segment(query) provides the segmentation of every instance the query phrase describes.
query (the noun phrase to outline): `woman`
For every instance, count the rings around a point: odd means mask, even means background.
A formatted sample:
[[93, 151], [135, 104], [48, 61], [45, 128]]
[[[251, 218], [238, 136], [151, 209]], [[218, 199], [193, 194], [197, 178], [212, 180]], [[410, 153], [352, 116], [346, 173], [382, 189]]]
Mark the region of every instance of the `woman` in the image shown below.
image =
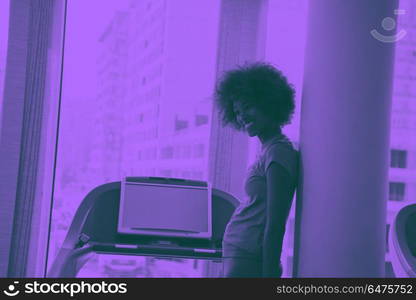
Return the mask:
[[218, 85], [216, 90], [215, 99], [225, 124], [231, 125], [237, 129], [245, 131], [250, 137], [257, 136], [262, 144], [262, 149], [255, 162], [249, 169], [245, 181], [245, 189], [247, 196], [247, 201], [242, 202], [236, 210], [227, 225], [223, 240], [223, 267], [224, 277], [280, 277], [282, 273], [280, 259], [286, 223], [297, 182], [298, 164], [298, 153], [286, 136], [282, 132], [282, 127], [290, 122], [294, 109], [294, 90], [282, 73], [269, 64], [263, 63], [256, 63], [243, 66], [227, 72]]

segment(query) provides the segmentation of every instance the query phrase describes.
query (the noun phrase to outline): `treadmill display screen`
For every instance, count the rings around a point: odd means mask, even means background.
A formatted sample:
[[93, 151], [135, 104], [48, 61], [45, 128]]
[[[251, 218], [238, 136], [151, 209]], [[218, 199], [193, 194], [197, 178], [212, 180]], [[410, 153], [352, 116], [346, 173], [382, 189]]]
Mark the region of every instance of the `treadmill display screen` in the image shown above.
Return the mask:
[[122, 233], [148, 235], [205, 238], [211, 238], [212, 233], [211, 214], [211, 194], [209, 186], [192, 186], [165, 184], [156, 184], [132, 182], [124, 182], [122, 183], [118, 231]]

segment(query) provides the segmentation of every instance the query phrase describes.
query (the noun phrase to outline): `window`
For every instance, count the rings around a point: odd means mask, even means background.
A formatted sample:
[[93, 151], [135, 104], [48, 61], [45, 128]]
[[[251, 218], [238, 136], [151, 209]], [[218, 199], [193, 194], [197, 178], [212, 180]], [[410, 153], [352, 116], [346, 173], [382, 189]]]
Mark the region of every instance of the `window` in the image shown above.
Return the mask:
[[407, 151], [405, 150], [400, 150], [392, 149], [391, 152], [391, 162], [390, 166], [393, 168], [406, 168], [407, 164]]
[[[5, 263], [0, 266], [0, 272], [7, 277], [43, 277], [46, 258], [45, 252], [49, 231], [51, 196], [51, 182], [59, 184], [62, 180], [54, 177], [53, 154], [56, 148], [57, 122], [61, 72], [62, 41], [64, 25], [64, 1], [17, 1], [1, 0], [0, 5], [0, 133], [1, 145], [8, 145], [7, 150], [2, 152], [0, 166], [14, 176], [3, 176], [1, 191], [1, 206], [4, 213], [1, 218], [2, 240], [2, 249], [8, 249], [0, 255], [0, 260]], [[21, 174], [31, 174], [30, 177], [36, 179], [33, 184], [21, 179]], [[53, 217], [66, 221], [68, 214], [61, 211]], [[63, 208], [66, 203], [56, 194], [57, 207]], [[57, 230], [66, 230], [68, 224], [53, 224]], [[36, 133], [26, 135], [23, 128], [27, 128]], [[15, 180], [17, 175], [20, 181], [16, 186], [11, 183]], [[67, 188], [73, 188], [75, 183], [65, 183]], [[83, 184], [79, 181], [78, 189], [82, 192]], [[80, 160], [78, 167], [81, 171], [84, 165]], [[9, 133], [9, 129], [15, 127], [16, 131]], [[70, 177], [73, 170], [67, 170]], [[32, 92], [24, 94], [24, 90]], [[69, 145], [68, 152], [73, 149]], [[29, 143], [26, 136], [30, 136]], [[5, 147], [0, 146], [3, 151]], [[26, 195], [21, 197], [15, 195]], [[53, 247], [53, 242], [49, 244]]]
[[[124, 0], [114, 1], [88, 0], [70, 0], [68, 4], [68, 11], [62, 99], [59, 145], [52, 209], [52, 219], [48, 253], [50, 266], [62, 244], [74, 214], [87, 192], [104, 183], [111, 181], [119, 181], [123, 174], [135, 176], [169, 176], [207, 180], [211, 166], [209, 161], [211, 134], [212, 93], [217, 73], [218, 47], [220, 16], [224, 16], [224, 24], [234, 36], [226, 46], [228, 51], [238, 44], [236, 57], [255, 58], [257, 18], [252, 17], [258, 14], [243, 3], [236, 1], [222, 14], [220, 5], [214, 5], [209, 1], [179, 1], [171, 6], [165, 2]], [[88, 277], [200, 277], [204, 269], [211, 272], [213, 268], [205, 268], [205, 261], [200, 263], [194, 260], [167, 260], [137, 257], [133, 258], [100, 254], [89, 260], [78, 275]], [[232, 30], [235, 24], [234, 19], [244, 23], [246, 27], [255, 29], [238, 37], [239, 31]], [[218, 178], [227, 186], [236, 177], [224, 172]], [[229, 159], [227, 151], [218, 151], [219, 162]], [[225, 65], [234, 64], [234, 58], [223, 58]], [[226, 143], [220, 143], [224, 149], [233, 139], [226, 135]], [[281, 57], [267, 57], [269, 61], [282, 62]], [[181, 43], [183, 36], [194, 43]], [[241, 16], [235, 16], [234, 11], [245, 11]], [[274, 34], [276, 45], [282, 39]], [[232, 165], [242, 165], [246, 162], [236, 161]], [[243, 176], [243, 172], [234, 172], [238, 176]], [[273, 48], [268, 53], [278, 53]], [[269, 11], [278, 12], [274, 7]]]
[[403, 201], [405, 196], [405, 183], [401, 182], [390, 182], [389, 185], [389, 200], [394, 201]]
[[389, 251], [389, 238], [390, 228], [390, 224], [386, 224], [386, 253], [390, 252]]
[[195, 124], [196, 126], [200, 126], [208, 123], [208, 116], [206, 115], [197, 114], [195, 117]]
[[177, 117], [175, 117], [175, 123], [174, 127], [175, 131], [178, 131], [188, 128], [188, 121], [184, 120], [181, 120]]
[[169, 146], [162, 148], [160, 154], [160, 158], [163, 159], [168, 159], [173, 157], [173, 151], [174, 153], [173, 149], [174, 150], [172, 146]]

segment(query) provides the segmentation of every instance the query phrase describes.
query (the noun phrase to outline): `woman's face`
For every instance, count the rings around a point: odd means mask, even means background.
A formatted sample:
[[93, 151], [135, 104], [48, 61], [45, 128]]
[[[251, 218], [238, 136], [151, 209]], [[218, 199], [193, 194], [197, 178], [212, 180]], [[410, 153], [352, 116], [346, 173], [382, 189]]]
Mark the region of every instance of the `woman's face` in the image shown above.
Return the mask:
[[237, 101], [233, 103], [234, 112], [236, 115], [237, 121], [243, 128], [248, 134], [248, 135], [252, 137], [261, 135], [271, 127], [271, 122], [263, 112], [255, 107], [250, 106], [245, 103], [241, 101]]

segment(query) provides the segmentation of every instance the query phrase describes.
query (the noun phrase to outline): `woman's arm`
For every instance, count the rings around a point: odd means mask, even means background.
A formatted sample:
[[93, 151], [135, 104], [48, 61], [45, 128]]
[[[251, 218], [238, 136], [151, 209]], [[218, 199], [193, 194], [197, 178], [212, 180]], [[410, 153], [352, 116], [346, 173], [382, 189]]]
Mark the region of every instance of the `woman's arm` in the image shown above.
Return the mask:
[[266, 220], [263, 244], [263, 277], [275, 277], [279, 276], [280, 257], [285, 229], [286, 222], [290, 209], [293, 195], [291, 193], [292, 185], [289, 173], [285, 168], [276, 162], [272, 162], [267, 170], [267, 185]]

